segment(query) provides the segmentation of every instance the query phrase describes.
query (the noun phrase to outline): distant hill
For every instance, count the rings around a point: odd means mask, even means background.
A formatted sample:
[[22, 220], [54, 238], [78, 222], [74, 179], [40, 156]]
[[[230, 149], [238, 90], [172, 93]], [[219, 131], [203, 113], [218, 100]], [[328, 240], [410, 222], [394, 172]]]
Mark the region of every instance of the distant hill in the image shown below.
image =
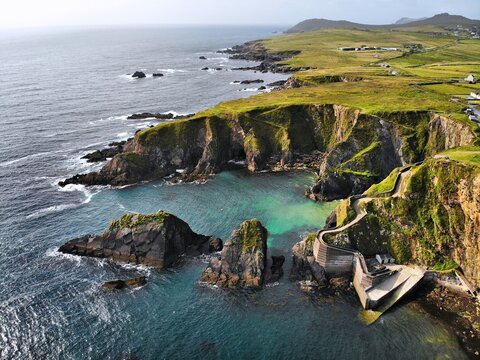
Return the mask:
[[447, 27], [459, 25], [475, 25], [480, 26], [480, 20], [474, 20], [458, 15], [451, 15], [447, 13], [442, 13], [429, 18], [416, 19], [404, 18], [401, 19], [394, 24], [378, 25], [373, 25], [363, 24], [342, 20], [315, 19], [311, 19], [303, 21], [286, 31], [286, 33], [293, 33], [306, 32], [324, 29], [341, 28], [359, 28], [364, 29], [387, 28], [395, 28], [421, 26], [426, 26], [431, 25], [436, 26]]
[[412, 22], [419, 21], [427, 19], [426, 17], [421, 18], [417, 19], [406, 17], [402, 17], [402, 18], [396, 21], [395, 23], [396, 25], [400, 25], [407, 24]]
[[372, 26], [370, 25], [365, 25], [348, 21], [342, 20], [339, 21], [323, 19], [311, 19], [300, 22], [296, 25], [285, 32], [290, 33], [306, 32], [313, 31], [322, 29], [341, 28], [364, 28]]
[[410, 26], [423, 26], [430, 25], [446, 27], [446, 26], [467, 25], [480, 25], [480, 20], [474, 20], [458, 15], [451, 15], [447, 13], [442, 13], [429, 18], [412, 22], [404, 24]]

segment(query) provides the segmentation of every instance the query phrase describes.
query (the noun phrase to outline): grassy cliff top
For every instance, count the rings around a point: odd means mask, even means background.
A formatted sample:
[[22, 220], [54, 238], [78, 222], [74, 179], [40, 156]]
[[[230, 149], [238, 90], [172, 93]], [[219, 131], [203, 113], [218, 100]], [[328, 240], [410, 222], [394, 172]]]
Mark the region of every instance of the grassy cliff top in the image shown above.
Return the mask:
[[[431, 27], [396, 30], [331, 29], [305, 33], [284, 35], [260, 41], [271, 53], [299, 50], [300, 54], [284, 62], [285, 65], [296, 67], [307, 67], [311, 70], [297, 72], [294, 76], [306, 86], [298, 88], [261, 94], [247, 98], [221, 103], [210, 109], [200, 112], [192, 119], [217, 116], [223, 118], [252, 111], [295, 105], [328, 104], [342, 105], [360, 110], [364, 113], [373, 115], [409, 111], [427, 111], [441, 114], [466, 123], [474, 130], [478, 131], [478, 126], [469, 120], [462, 110], [468, 105], [463, 97], [472, 91], [480, 89], [480, 84], [466, 84], [458, 81], [471, 74], [480, 74], [480, 41], [463, 39], [445, 34], [444, 30]], [[397, 51], [339, 51], [339, 47], [358, 47], [363, 45], [393, 48]], [[149, 132], [156, 132], [146, 129], [141, 137], [146, 138]], [[460, 100], [453, 101], [452, 95], [460, 96]], [[158, 126], [173, 126], [167, 122]], [[390, 67], [381, 67], [387, 63]], [[394, 70], [398, 75], [391, 75]]]
[[240, 226], [240, 228], [234, 231], [231, 241], [242, 245], [242, 250], [245, 252], [250, 252], [262, 248], [263, 244], [266, 239], [267, 235], [267, 230], [263, 226], [259, 220], [255, 219], [251, 219], [243, 222]]
[[472, 146], [464, 146], [466, 147], [461, 147], [449, 150], [441, 154], [447, 155], [451, 159], [470, 165], [477, 166], [480, 170], [480, 147]]

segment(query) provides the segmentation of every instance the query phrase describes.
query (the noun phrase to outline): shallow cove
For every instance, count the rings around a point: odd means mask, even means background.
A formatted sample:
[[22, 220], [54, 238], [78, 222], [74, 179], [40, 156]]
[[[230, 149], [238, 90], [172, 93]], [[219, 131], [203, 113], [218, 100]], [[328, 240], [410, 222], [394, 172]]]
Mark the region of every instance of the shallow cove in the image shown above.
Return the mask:
[[[120, 359], [132, 355], [142, 359], [361, 359], [385, 357], [394, 358], [465, 358], [452, 334], [436, 320], [407, 306], [391, 312], [371, 327], [365, 327], [358, 318], [360, 307], [357, 301], [343, 298], [312, 298], [301, 291], [296, 284], [288, 281], [291, 246], [310, 230], [320, 227], [336, 203], [313, 203], [302, 196], [305, 187], [314, 181], [313, 175], [306, 173], [269, 173], [250, 175], [243, 171], [223, 172], [204, 184], [168, 185], [162, 182], [152, 183], [120, 189], [106, 189], [93, 196], [90, 202], [80, 207], [27, 220], [15, 230], [18, 241], [12, 241], [3, 251], [5, 260], [0, 266], [10, 268], [3, 282], [0, 316], [1, 332], [0, 347], [6, 357], [24, 358], [31, 353], [35, 358], [98, 359]], [[55, 249], [67, 239], [85, 233], [102, 231], [110, 219], [129, 211], [151, 212], [159, 209], [174, 213], [189, 223], [194, 231], [226, 238], [242, 220], [253, 217], [260, 219], [269, 230], [270, 254], [285, 254], [288, 260], [285, 265], [286, 275], [278, 284], [253, 293], [224, 291], [198, 285], [197, 280], [205, 264], [202, 259], [184, 260], [174, 268], [163, 272], [58, 254]], [[148, 285], [135, 291], [108, 292], [98, 288], [103, 281], [121, 277], [134, 276], [148, 274]]]

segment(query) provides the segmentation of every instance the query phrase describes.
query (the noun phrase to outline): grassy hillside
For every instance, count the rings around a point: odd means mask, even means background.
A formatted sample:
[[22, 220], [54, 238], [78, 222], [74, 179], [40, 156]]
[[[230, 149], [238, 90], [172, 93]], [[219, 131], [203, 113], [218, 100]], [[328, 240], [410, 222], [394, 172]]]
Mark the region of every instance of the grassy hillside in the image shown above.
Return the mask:
[[[201, 169], [215, 167], [217, 172], [232, 154], [246, 153], [256, 163], [248, 168], [263, 169], [272, 156], [288, 161], [303, 152], [320, 151], [328, 154], [322, 165], [330, 187], [336, 183], [353, 191], [362, 191], [362, 183], [367, 186], [384, 178], [400, 162], [416, 161], [453, 147], [479, 144], [480, 127], [465, 115], [464, 110], [468, 105], [464, 97], [472, 91], [480, 90], [480, 84], [467, 84], [460, 81], [472, 73], [480, 75], [480, 41], [464, 40], [448, 34], [442, 29], [430, 26], [389, 30], [331, 29], [306, 33], [284, 35], [260, 41], [270, 53], [301, 52], [295, 56], [284, 61], [283, 65], [295, 68], [310, 68], [292, 75], [303, 86], [221, 103], [186, 120], [164, 123], [139, 133], [136, 138], [143, 148], [140, 152], [158, 154], [149, 148], [162, 148], [164, 154], [175, 152], [185, 155], [176, 166]], [[340, 51], [339, 47], [360, 47], [364, 45], [397, 49], [393, 51]], [[383, 162], [385, 151], [398, 152], [398, 158]], [[337, 111], [346, 111], [352, 114], [345, 123]], [[160, 165], [174, 160], [168, 156], [157, 161]], [[313, 191], [323, 191], [325, 182], [316, 187]], [[438, 116], [449, 120], [433, 121]], [[202, 156], [202, 166], [195, 165]], [[383, 124], [380, 119], [387, 121], [390, 125]], [[357, 110], [361, 115], [352, 115]]]
[[[258, 95], [253, 97], [223, 103], [198, 115], [203, 116], [222, 115], [226, 113], [238, 113], [266, 107], [305, 104], [337, 104], [359, 109], [368, 114], [404, 111], [431, 111], [451, 117], [461, 121], [468, 121], [462, 110], [467, 104], [463, 101], [456, 102], [451, 100], [452, 95], [466, 95], [475, 90], [480, 90], [480, 84], [470, 85], [457, 82], [471, 73], [480, 73], [480, 41], [468, 40], [459, 40], [454, 36], [443, 35], [443, 30], [437, 28], [437, 33], [431, 32], [433, 28], [427, 28], [428, 32], [408, 29], [397, 31], [382, 30], [334, 29], [306, 33], [285, 35], [262, 41], [264, 46], [273, 53], [291, 50], [300, 50], [301, 54], [283, 63], [292, 67], [308, 67], [312, 70], [295, 73], [295, 78], [304, 83], [304, 87]], [[399, 51], [339, 51], [338, 47], [358, 46], [362, 45], [396, 47]], [[422, 44], [424, 51], [419, 53], [410, 53], [409, 49], [403, 48], [407, 44]], [[381, 68], [382, 63], [388, 63], [391, 68]], [[397, 76], [389, 75], [392, 70], [398, 72]]]

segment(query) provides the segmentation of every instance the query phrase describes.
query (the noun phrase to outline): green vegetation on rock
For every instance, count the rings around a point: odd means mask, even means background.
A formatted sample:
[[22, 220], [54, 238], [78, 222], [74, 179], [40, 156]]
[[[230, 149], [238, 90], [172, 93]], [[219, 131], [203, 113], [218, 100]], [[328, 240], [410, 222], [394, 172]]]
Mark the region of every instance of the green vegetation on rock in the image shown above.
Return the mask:
[[262, 247], [263, 242], [266, 235], [266, 230], [258, 219], [254, 219], [243, 222], [238, 230], [236, 230], [237, 241], [242, 244], [242, 248], [244, 252], [252, 252]]
[[163, 224], [166, 217], [173, 216], [163, 211], [158, 211], [157, 213], [147, 214], [126, 214], [119, 218], [111, 221], [109, 226], [109, 230], [112, 230], [126, 228], [133, 228], [150, 223], [156, 223]]

